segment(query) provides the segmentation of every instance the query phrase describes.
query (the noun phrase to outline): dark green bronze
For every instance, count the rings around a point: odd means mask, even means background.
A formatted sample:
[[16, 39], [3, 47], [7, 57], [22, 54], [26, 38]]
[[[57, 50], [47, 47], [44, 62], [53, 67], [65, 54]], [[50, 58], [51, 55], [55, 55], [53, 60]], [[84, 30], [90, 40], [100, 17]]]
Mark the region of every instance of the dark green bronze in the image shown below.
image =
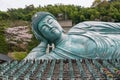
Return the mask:
[[[80, 59], [84, 58], [95, 59], [116, 59], [120, 58], [120, 23], [105, 22], [89, 21], [82, 22], [76, 25], [72, 28], [71, 28], [67, 34], [64, 33], [64, 31], [57, 21], [53, 15], [47, 12], [39, 12], [35, 14], [32, 19], [32, 29], [37, 39], [41, 41], [41, 43], [31, 51], [25, 59], [25, 60], [30, 59], [69, 59]], [[48, 44], [54, 44], [55, 46], [54, 50], [53, 50], [48, 54], [46, 54], [46, 49]]]

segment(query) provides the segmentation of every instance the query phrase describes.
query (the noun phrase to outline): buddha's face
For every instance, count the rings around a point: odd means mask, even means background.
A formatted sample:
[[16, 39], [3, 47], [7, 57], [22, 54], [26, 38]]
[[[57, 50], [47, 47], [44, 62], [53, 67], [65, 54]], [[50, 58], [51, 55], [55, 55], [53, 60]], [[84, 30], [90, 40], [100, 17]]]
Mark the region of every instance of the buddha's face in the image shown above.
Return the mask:
[[51, 42], [55, 41], [55, 40], [60, 38], [62, 31], [62, 29], [58, 22], [52, 17], [48, 15], [49, 16], [46, 16], [43, 20], [39, 22], [38, 27], [40, 31], [44, 38], [45, 38]]

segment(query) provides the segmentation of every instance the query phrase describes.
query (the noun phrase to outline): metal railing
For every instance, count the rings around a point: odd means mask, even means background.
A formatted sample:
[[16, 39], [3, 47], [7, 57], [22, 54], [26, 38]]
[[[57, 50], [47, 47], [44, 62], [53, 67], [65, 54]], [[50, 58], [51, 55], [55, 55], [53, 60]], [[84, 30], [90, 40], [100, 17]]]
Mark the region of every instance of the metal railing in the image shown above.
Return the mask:
[[66, 60], [36, 60], [20, 61], [16, 61], [6, 62], [2, 64], [0, 64], [0, 80], [119, 80], [120, 78], [120, 60], [114, 59], [116, 60], [97, 60], [87, 59], [73, 60], [70, 59]]

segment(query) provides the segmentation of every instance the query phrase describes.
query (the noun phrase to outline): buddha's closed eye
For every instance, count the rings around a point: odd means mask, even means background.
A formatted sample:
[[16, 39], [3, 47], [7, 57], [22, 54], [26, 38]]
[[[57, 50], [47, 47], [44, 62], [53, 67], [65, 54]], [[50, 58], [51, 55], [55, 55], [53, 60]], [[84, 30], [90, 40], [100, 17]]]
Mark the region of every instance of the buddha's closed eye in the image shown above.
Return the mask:
[[46, 21], [50, 24], [54, 23], [53, 22], [53, 19], [51, 18], [50, 18]]

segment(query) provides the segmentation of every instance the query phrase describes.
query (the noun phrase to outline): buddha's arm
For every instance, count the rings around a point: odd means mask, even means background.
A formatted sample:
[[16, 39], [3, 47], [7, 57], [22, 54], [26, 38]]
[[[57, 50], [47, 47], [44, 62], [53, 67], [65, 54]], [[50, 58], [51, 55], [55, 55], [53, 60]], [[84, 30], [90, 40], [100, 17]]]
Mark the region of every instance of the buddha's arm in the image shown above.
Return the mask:
[[100, 22], [90, 21], [86, 22], [88, 21], [84, 22], [85, 25], [89, 26], [89, 28], [86, 27], [87, 32], [88, 31], [92, 31], [97, 32], [104, 34], [105, 33], [106, 34], [119, 33], [120, 33], [120, 23], [104, 22]]
[[90, 21], [87, 21], [80, 23], [76, 25], [71, 29], [70, 30], [68, 33], [69, 34], [82, 34], [88, 32], [92, 32], [90, 31], [95, 32], [102, 34], [114, 34], [112, 33], [116, 34], [120, 34], [120, 23], [116, 23], [104, 22]]
[[46, 54], [47, 43], [43, 42], [41, 42], [37, 47], [33, 48], [31, 52], [29, 53], [25, 59], [25, 60], [30, 59], [35, 59], [39, 58], [44, 55]]

